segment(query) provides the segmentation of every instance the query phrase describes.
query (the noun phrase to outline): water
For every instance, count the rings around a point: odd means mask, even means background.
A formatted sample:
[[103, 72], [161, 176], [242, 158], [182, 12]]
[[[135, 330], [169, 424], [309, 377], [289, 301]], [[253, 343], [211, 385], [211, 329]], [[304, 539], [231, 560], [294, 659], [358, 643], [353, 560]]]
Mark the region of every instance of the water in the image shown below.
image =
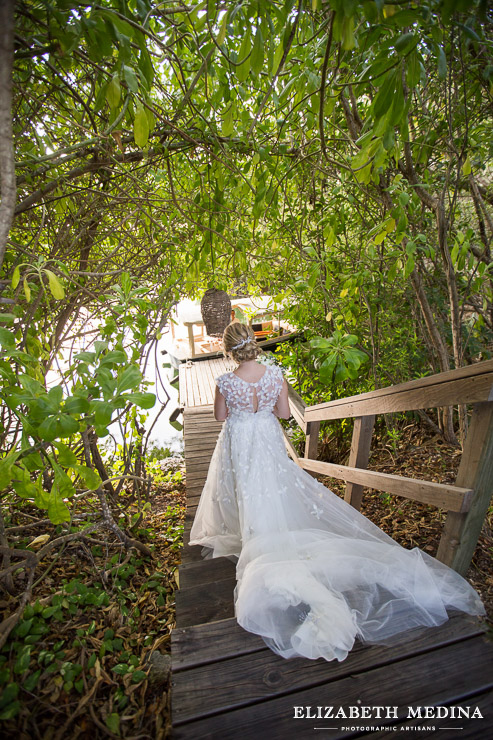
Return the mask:
[[[163, 364], [168, 362], [169, 357], [161, 352], [166, 349], [167, 335], [161, 339], [150, 343], [142, 351], [142, 357], [147, 357], [147, 362], [140, 365], [145, 379], [149, 384], [146, 390], [157, 395], [156, 405], [150, 410], [142, 410], [141, 414], [147, 416], [144, 426], [148, 436], [147, 447], [168, 448], [172, 454], [183, 453], [183, 433], [170, 425], [169, 417], [178, 406], [178, 386], [170, 383], [171, 376], [178, 372], [171, 368], [162, 368]], [[70, 394], [71, 390], [70, 384], [63, 377], [69, 367], [74, 355], [85, 350], [92, 351], [92, 341], [98, 338], [96, 326], [92, 330], [89, 321], [85, 325], [85, 334], [75, 340], [70, 340], [62, 347], [53, 367], [46, 376], [47, 388], [61, 384], [66, 394]], [[102, 439], [102, 446], [112, 452], [123, 441], [124, 430], [119, 422], [115, 421], [109, 427], [110, 435]], [[181, 424], [183, 420], [181, 414], [177, 419]], [[131, 440], [127, 432], [127, 441]]]

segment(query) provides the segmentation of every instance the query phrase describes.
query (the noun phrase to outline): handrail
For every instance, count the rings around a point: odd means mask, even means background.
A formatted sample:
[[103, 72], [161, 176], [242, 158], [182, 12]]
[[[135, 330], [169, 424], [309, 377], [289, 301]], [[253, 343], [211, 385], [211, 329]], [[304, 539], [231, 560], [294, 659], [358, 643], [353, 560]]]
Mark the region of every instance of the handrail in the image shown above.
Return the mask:
[[425, 408], [433, 408], [464, 403], [474, 403], [493, 400], [493, 360], [488, 360], [467, 367], [445, 372], [362, 394], [312, 406], [305, 408], [305, 421], [331, 420], [382, 413], [407, 411]]
[[[372, 488], [426, 503], [448, 511], [436, 557], [464, 575], [469, 566], [493, 492], [493, 359], [480, 363], [358, 395], [307, 407], [293, 388], [289, 385], [289, 400], [291, 413], [306, 435], [304, 458], [295, 458], [297, 463], [306, 470], [346, 481], [345, 500], [356, 508], [360, 508], [364, 487]], [[391, 475], [367, 470], [374, 422], [376, 414], [455, 405], [473, 403], [473, 413], [455, 485], [437, 483]], [[348, 465], [340, 465], [316, 460], [318, 435], [321, 421], [331, 421], [344, 418], [354, 418], [353, 435]], [[294, 449], [288, 439], [287, 446], [292, 457]]]

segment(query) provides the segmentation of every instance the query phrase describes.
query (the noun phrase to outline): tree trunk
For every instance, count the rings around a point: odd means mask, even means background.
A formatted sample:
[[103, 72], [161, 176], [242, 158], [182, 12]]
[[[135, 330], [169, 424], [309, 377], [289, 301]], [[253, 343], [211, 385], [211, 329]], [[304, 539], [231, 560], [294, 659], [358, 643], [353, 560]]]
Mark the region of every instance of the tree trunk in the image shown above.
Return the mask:
[[11, 226], [14, 213], [16, 196], [15, 163], [14, 156], [11, 107], [12, 97], [12, 79], [14, 36], [14, 0], [0, 0], [0, 7], [0, 198], [0, 269], [4, 259], [8, 236]]
[[[440, 252], [442, 257], [446, 279], [448, 291], [451, 321], [451, 328], [453, 351], [455, 367], [458, 368], [462, 366], [462, 343], [460, 313], [456, 277], [449, 250], [447, 237], [448, 229], [443, 198], [441, 198], [437, 204], [436, 211], [436, 219]], [[459, 431], [461, 444], [464, 444], [467, 433], [467, 417], [465, 405], [460, 404], [458, 409], [459, 413]]]
[[[431, 308], [424, 290], [420, 274], [415, 268], [411, 274], [411, 281], [415, 291], [417, 299], [421, 309], [431, 342], [437, 356], [441, 372], [450, 371], [450, 363], [447, 348], [436, 325]], [[457, 444], [457, 439], [454, 431], [453, 422], [453, 414], [452, 407], [444, 407], [442, 413], [444, 432], [445, 437], [450, 443]]]

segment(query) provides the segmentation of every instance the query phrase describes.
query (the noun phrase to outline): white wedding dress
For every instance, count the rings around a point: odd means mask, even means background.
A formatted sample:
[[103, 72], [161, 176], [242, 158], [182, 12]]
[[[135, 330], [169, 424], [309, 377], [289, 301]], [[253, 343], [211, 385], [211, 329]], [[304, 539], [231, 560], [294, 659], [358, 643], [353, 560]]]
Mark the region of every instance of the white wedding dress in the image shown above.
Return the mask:
[[[283, 373], [277, 366], [268, 366], [258, 383], [249, 383], [230, 371], [215, 381], [226, 400], [228, 415], [219, 436], [191, 531], [190, 544], [209, 548], [206, 557], [238, 556], [235, 610], [238, 623], [246, 630], [260, 635], [271, 649], [285, 658], [297, 656], [344, 660], [357, 638], [364, 642], [389, 644], [406, 638], [402, 633], [417, 628], [436, 626], [448, 620], [447, 610], [459, 610], [474, 615], [484, 614], [484, 608], [476, 591], [457, 573], [417, 548], [405, 550], [363, 515], [301, 469], [286, 453], [281, 427], [273, 411], [283, 383]], [[258, 400], [255, 412], [254, 394]]]

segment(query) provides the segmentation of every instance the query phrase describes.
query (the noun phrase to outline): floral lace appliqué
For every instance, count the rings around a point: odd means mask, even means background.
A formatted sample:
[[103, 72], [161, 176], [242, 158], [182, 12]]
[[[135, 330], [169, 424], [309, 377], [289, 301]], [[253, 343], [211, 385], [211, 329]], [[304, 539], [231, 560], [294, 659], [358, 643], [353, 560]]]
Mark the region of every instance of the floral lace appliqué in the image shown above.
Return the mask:
[[[229, 411], [236, 412], [258, 413], [260, 411], [272, 411], [276, 403], [282, 387], [283, 377], [281, 369], [276, 366], [266, 366], [264, 374], [257, 382], [251, 383], [242, 379], [232, 371], [217, 378], [216, 382], [220, 391], [224, 397]], [[257, 410], [254, 406], [254, 398], [255, 392], [257, 397]]]

